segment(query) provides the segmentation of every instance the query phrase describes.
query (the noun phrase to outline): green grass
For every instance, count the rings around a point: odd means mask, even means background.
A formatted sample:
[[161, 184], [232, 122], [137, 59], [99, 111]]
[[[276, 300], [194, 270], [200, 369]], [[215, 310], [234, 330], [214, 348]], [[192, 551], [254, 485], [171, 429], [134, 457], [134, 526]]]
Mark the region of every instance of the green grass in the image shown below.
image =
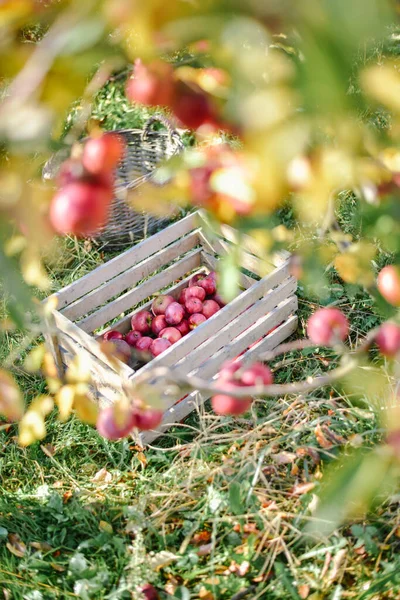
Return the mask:
[[[135, 587], [149, 580], [158, 588], [161, 598], [216, 600], [309, 598], [315, 600], [395, 598], [400, 588], [398, 497], [385, 502], [374, 513], [335, 532], [329, 539], [317, 540], [303, 534], [305, 525], [312, 519], [315, 502], [326, 469], [341, 453], [350, 454], [361, 442], [368, 450], [383, 436], [376, 413], [366, 403], [346, 394], [340, 386], [331, 386], [306, 396], [256, 400], [250, 415], [243, 419], [217, 418], [208, 405], [171, 430], [143, 455], [130, 439], [113, 443], [102, 439], [94, 429], [73, 419], [62, 425], [53, 414], [49, 419], [46, 439], [24, 450], [17, 445], [15, 425], [0, 432], [0, 589], [7, 600], [46, 600], [70, 598], [109, 600], [139, 598]], [[307, 286], [299, 288], [299, 326], [296, 337], [304, 336], [307, 317], [321, 303], [338, 305], [350, 319], [352, 345], [381, 321], [370, 297], [358, 287], [345, 286], [331, 269], [326, 275], [321, 299]], [[112, 256], [103, 248], [66, 239], [60, 257], [50, 269], [54, 291], [74, 281]], [[125, 105], [122, 80], [116, 80], [99, 93], [93, 113], [107, 129], [141, 126], [148, 115]], [[286, 354], [283, 366], [273, 362], [277, 383], [314, 377], [337, 365], [337, 358], [332, 350]], [[339, 217], [343, 229], [357, 236], [360, 229], [358, 206], [352, 197], [341, 204]], [[15, 374], [28, 400], [46, 389], [42, 379], [25, 374], [17, 360]], [[0, 359], [3, 363], [10, 352], [26, 345], [23, 333], [1, 334]], [[291, 222], [290, 207], [278, 216], [289, 226]]]

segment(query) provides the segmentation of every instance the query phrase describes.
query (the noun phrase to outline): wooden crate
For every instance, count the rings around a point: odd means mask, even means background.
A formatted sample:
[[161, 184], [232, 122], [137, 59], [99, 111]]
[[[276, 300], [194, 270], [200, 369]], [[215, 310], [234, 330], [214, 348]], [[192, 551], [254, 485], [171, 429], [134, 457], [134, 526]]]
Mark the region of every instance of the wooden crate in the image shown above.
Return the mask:
[[[289, 273], [288, 254], [279, 254], [272, 265], [257, 256], [254, 241], [244, 234], [240, 239], [242, 272], [241, 281], [242, 292], [233, 301], [162, 354], [145, 365], [137, 368], [120, 363], [119, 371], [102, 351], [97, 339], [109, 329], [116, 329], [123, 333], [129, 331], [133, 313], [150, 307], [153, 296], [161, 291], [177, 296], [194, 273], [215, 269], [220, 256], [227, 253], [237, 241], [237, 232], [226, 225], [218, 235], [212, 232], [203, 212], [196, 212], [136, 245], [58, 292], [58, 307], [51, 315], [49, 333], [45, 337], [61, 373], [77, 353], [85, 353], [91, 359], [94, 396], [103, 404], [114, 402], [123, 392], [124, 387], [155, 367], [166, 367], [184, 374], [195, 374], [203, 378], [213, 379], [224, 361], [241, 354], [244, 361], [253, 360], [261, 352], [273, 349], [295, 331], [297, 324], [296, 280]], [[142, 433], [139, 441], [143, 444], [150, 443], [175, 422], [179, 422], [208, 398], [195, 391], [182, 399], [175, 392], [165, 400], [167, 408], [162, 425], [158, 431]]]

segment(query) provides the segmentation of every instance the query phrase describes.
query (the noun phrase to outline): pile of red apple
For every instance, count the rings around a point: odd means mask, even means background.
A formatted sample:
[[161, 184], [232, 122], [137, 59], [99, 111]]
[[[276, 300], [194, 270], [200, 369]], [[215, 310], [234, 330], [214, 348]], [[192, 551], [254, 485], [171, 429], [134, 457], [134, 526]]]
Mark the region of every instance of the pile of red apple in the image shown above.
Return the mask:
[[118, 331], [112, 330], [104, 334], [103, 339], [107, 341], [112, 341], [115, 346], [118, 357], [124, 362], [129, 362], [133, 349], [136, 355], [143, 352], [155, 358], [217, 312], [224, 306], [224, 302], [217, 292], [216, 275], [214, 271], [207, 275], [203, 273], [196, 274], [190, 280], [188, 286], [182, 290], [177, 301], [172, 295], [161, 295], [154, 299], [151, 307], [151, 311], [143, 310], [133, 315], [131, 322], [132, 329], [125, 336]]

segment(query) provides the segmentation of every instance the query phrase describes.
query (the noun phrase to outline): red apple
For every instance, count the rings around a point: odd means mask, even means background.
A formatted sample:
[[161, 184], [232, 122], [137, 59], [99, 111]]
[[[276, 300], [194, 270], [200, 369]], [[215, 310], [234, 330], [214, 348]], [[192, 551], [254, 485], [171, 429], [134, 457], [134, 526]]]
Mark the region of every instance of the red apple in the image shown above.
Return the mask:
[[216, 293], [216, 284], [215, 280], [211, 277], [208, 276], [206, 277], [200, 281], [198, 285], [204, 289], [207, 295], [212, 295]]
[[154, 334], [154, 335], [158, 336], [160, 332], [164, 329], [168, 327], [168, 323], [167, 323], [164, 315], [157, 315], [153, 320], [151, 329]]
[[69, 184], [78, 180], [82, 179], [84, 175], [84, 168], [81, 160], [75, 158], [70, 158], [63, 162], [58, 172], [57, 177], [57, 184], [59, 188], [62, 188]]
[[117, 440], [127, 436], [131, 431], [133, 427], [133, 417], [132, 413], [127, 413], [125, 423], [119, 425], [116, 421], [114, 407], [110, 406], [103, 409], [99, 414], [96, 425], [98, 432], [107, 439], [112, 440]]
[[377, 284], [378, 289], [382, 296], [392, 305], [398, 307], [400, 306], [400, 269], [396, 266], [390, 265], [383, 268], [378, 275]]
[[154, 315], [164, 315], [166, 309], [171, 303], [175, 302], [175, 299], [170, 295], [161, 295], [159, 296], [153, 300], [152, 307], [152, 311]]
[[335, 344], [339, 340], [343, 341], [347, 336], [349, 332], [349, 324], [347, 319], [343, 313], [338, 309], [334, 308], [323, 308], [316, 311], [309, 319], [307, 325], [307, 330], [308, 336], [312, 342], [316, 344], [327, 345]]
[[180, 340], [182, 337], [182, 335], [178, 329], [174, 327], [167, 327], [160, 332], [159, 337], [159, 338], [163, 338], [168, 340], [171, 344], [173, 344]]
[[143, 310], [133, 315], [131, 319], [131, 325], [132, 329], [138, 331], [143, 334], [146, 334], [150, 332], [153, 319], [152, 315], [149, 311]]
[[159, 595], [157, 591], [154, 587], [154, 586], [148, 583], [147, 583], [138, 588], [139, 593], [143, 596], [144, 600], [159, 600]]
[[252, 397], [238, 398], [229, 395], [229, 391], [233, 390], [237, 386], [224, 382], [222, 382], [217, 384], [226, 390], [227, 394], [218, 394], [213, 396], [211, 400], [213, 410], [220, 415], [233, 415], [235, 416], [240, 415], [248, 411], [252, 403]]
[[147, 407], [143, 409], [134, 409], [133, 416], [133, 426], [140, 430], [145, 431], [154, 429], [158, 427], [162, 421], [163, 417], [163, 412], [159, 410], [152, 409], [151, 407]]
[[88, 140], [85, 145], [83, 153], [82, 162], [87, 171], [94, 175], [99, 175], [106, 171], [111, 171], [115, 168], [122, 158], [124, 153], [124, 143], [122, 137], [114, 133], [106, 133], [99, 137], [95, 137]]
[[140, 352], [144, 352], [149, 351], [150, 347], [153, 342], [153, 338], [147, 336], [143, 336], [136, 342], [136, 346], [135, 349]]
[[175, 115], [183, 125], [191, 129], [198, 129], [201, 125], [210, 124], [215, 122], [216, 111], [212, 102], [208, 96], [195, 84], [191, 87], [180, 81], [177, 86], [172, 108]]
[[125, 341], [121, 339], [111, 339], [108, 343], [112, 343], [115, 349], [115, 355], [121, 362], [128, 363], [131, 358], [132, 353], [131, 352], [131, 346]]
[[193, 297], [189, 297], [186, 301], [185, 306], [187, 313], [190, 314], [201, 313], [203, 310], [203, 303], [197, 298]]
[[219, 304], [215, 301], [210, 299], [211, 300], [206, 300], [203, 304], [203, 308], [202, 312], [206, 318], [210, 318], [213, 315], [220, 310], [220, 308]]
[[181, 291], [179, 296], [178, 301], [181, 305], [184, 305], [186, 301], [187, 297], [187, 295], [189, 288], [186, 288]]
[[188, 322], [190, 330], [192, 330], [196, 328], [196, 327], [200, 325], [207, 320], [206, 318], [203, 314], [199, 313], [196, 313], [191, 315], [188, 319]]
[[255, 363], [248, 367], [243, 370], [240, 376], [240, 380], [242, 384], [246, 386], [269, 385], [273, 383], [273, 376], [271, 370], [267, 366], [260, 363]]
[[207, 277], [208, 276], [204, 273], [199, 273], [195, 275], [189, 280], [189, 287], [196, 286], [198, 286], [200, 281], [201, 281]]
[[130, 101], [150, 106], [171, 106], [174, 97], [175, 85], [172, 66], [160, 60], [156, 60], [147, 65], [143, 64], [141, 60], [137, 59], [134, 65], [133, 75], [128, 81], [126, 87], [126, 95]]
[[209, 299], [212, 300], [213, 300], [218, 303], [221, 308], [222, 308], [227, 305], [226, 304], [224, 300], [222, 298], [220, 294], [216, 293], [212, 295], [211, 295]]
[[223, 380], [229, 380], [236, 379], [238, 382], [240, 378], [238, 371], [242, 370], [242, 362], [234, 360], [229, 360], [224, 363], [221, 368], [218, 374], [218, 381]]
[[185, 336], [190, 331], [188, 321], [184, 319], [180, 324], [176, 325], [176, 329], [180, 332], [182, 336]]
[[163, 338], [154, 339], [150, 347], [150, 351], [154, 357], [158, 356], [159, 355], [169, 348], [172, 344], [167, 339]]
[[380, 327], [375, 339], [380, 351], [383, 355], [387, 357], [392, 358], [398, 354], [400, 350], [400, 326], [390, 322], [386, 322]]
[[136, 342], [137, 344], [138, 340], [142, 338], [142, 334], [138, 331], [134, 330], [132, 330], [125, 335], [125, 341], [132, 347], [136, 347]]
[[185, 315], [185, 311], [183, 307], [177, 302], [173, 302], [166, 308], [165, 315], [165, 319], [168, 325], [178, 325], [183, 319]]
[[124, 338], [123, 334], [118, 331], [114, 330], [113, 330], [106, 332], [103, 336], [103, 340], [108, 341], [114, 339], [122, 339]]
[[186, 300], [193, 297], [199, 299], [201, 302], [205, 300], [206, 296], [206, 292], [205, 291], [202, 287], [195, 285], [192, 286], [186, 289]]
[[86, 237], [95, 234], [107, 221], [110, 205], [113, 195], [112, 189], [94, 182], [82, 181], [77, 181], [68, 184], [59, 191], [53, 198], [50, 207], [49, 217], [52, 226], [57, 234], [64, 235], [74, 235], [78, 237]]

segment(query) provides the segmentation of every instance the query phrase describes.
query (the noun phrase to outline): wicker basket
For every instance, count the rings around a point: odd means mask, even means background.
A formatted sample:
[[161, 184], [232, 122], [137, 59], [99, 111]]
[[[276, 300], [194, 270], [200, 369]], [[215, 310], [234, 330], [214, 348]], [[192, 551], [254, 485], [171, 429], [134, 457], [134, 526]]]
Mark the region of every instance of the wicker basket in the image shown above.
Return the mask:
[[[115, 180], [115, 192], [110, 211], [108, 223], [93, 237], [101, 242], [114, 247], [123, 247], [137, 239], [141, 239], [152, 233], [168, 222], [168, 218], [159, 218], [135, 211], [126, 203], [127, 191], [138, 188], [138, 194], [140, 185], [146, 181], [153, 181], [154, 185], [158, 185], [154, 180], [154, 173], [158, 164], [182, 151], [183, 145], [181, 137], [164, 116], [153, 116], [146, 123], [143, 129], [118, 130], [114, 132], [123, 137], [126, 145], [125, 155], [117, 169]], [[69, 156], [63, 151], [53, 156], [44, 167], [43, 174], [44, 179], [53, 179], [56, 175], [61, 164]], [[160, 123], [165, 127], [161, 130], [154, 130], [153, 126]]]

